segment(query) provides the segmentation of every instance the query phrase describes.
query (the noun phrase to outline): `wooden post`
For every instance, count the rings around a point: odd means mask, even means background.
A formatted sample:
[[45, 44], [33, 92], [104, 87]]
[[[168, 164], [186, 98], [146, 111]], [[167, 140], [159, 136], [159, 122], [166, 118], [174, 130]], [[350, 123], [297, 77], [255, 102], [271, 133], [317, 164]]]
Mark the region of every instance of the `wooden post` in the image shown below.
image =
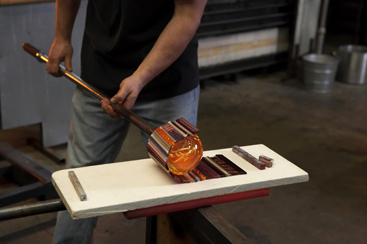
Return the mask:
[[178, 223], [173, 220], [171, 215], [169, 214], [160, 214], [162, 215], [157, 215], [157, 243], [160, 244], [194, 244], [196, 243], [185, 229], [181, 227]]
[[153, 244], [153, 243], [164, 244], [178, 244], [211, 243], [219, 243], [223, 244], [236, 243], [246, 244], [250, 243], [247, 237], [222, 217], [213, 207], [209, 206], [209, 207], [188, 210], [166, 214], [157, 215], [155, 219], [155, 225], [151, 223], [152, 217], [148, 218], [147, 223], [150, 227], [147, 230], [147, 234], [151, 232], [155, 228], [156, 232], [156, 236], [151, 234], [147, 235], [147, 239], [146, 243]]

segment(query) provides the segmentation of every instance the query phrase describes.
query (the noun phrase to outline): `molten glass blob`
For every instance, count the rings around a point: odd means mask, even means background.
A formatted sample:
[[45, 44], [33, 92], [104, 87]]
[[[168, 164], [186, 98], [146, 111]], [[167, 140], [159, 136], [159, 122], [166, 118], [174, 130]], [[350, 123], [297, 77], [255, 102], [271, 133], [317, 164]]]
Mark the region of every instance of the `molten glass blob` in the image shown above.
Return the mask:
[[203, 153], [203, 149], [202, 144], [198, 136], [196, 135], [189, 136], [173, 145], [169, 153], [168, 158], [167, 165], [171, 171], [173, 173], [177, 175], [182, 175], [197, 167], [200, 162]]

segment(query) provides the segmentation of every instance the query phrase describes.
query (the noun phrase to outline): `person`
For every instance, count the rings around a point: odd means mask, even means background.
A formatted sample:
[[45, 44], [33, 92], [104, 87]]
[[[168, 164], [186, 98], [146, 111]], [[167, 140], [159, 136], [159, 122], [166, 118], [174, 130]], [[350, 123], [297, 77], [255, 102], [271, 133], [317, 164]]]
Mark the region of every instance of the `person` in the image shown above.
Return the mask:
[[[89, 0], [87, 7], [87, 13], [81, 53], [81, 76], [83, 80], [112, 98], [99, 101], [83, 90], [76, 88], [72, 101], [72, 113], [67, 152], [67, 165], [72, 168], [114, 162], [125, 138], [130, 124], [127, 119], [117, 119], [121, 117], [113, 110], [111, 103], [120, 103], [157, 127], [182, 116], [196, 126], [199, 95], [199, 76], [197, 56], [198, 41], [195, 34], [200, 22], [207, 0], [113, 0], [108, 1], [98, 0]], [[56, 18], [55, 37], [49, 52], [49, 61], [46, 66], [48, 72], [57, 77], [62, 75], [59, 71], [59, 63], [64, 62], [67, 70], [72, 71], [71, 59], [73, 54], [71, 35], [74, 23], [80, 4], [80, 0], [57, 0], [56, 5]], [[97, 217], [73, 221], [66, 210], [59, 213], [54, 235], [54, 243], [91, 243]], [[143, 137], [146, 141], [150, 136], [142, 132]]]

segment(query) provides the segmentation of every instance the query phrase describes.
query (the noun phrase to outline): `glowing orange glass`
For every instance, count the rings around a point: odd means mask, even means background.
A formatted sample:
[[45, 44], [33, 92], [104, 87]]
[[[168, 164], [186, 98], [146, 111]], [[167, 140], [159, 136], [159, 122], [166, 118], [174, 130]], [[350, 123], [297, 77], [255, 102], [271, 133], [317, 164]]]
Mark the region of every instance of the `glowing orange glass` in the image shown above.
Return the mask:
[[200, 162], [203, 152], [203, 147], [199, 137], [195, 134], [196, 135], [189, 136], [173, 145], [169, 153], [168, 158], [167, 165], [173, 174], [182, 175], [194, 169], [195, 169]]

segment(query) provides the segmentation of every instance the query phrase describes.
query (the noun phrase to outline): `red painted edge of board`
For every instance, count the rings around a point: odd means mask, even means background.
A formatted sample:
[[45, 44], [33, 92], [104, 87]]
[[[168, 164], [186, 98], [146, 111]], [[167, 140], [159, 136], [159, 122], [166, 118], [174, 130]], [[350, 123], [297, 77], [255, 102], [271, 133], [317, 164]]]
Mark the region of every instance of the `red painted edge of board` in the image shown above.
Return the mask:
[[132, 210], [124, 212], [123, 213], [127, 219], [132, 219], [151, 216], [155, 215], [162, 214], [179, 211], [202, 207], [219, 204], [232, 202], [237, 201], [250, 199], [260, 197], [269, 196], [269, 188], [265, 188], [263, 189], [255, 190], [243, 192], [229, 194], [211, 197], [201, 199], [197, 199], [189, 201], [167, 204], [156, 206], [140, 209]]

